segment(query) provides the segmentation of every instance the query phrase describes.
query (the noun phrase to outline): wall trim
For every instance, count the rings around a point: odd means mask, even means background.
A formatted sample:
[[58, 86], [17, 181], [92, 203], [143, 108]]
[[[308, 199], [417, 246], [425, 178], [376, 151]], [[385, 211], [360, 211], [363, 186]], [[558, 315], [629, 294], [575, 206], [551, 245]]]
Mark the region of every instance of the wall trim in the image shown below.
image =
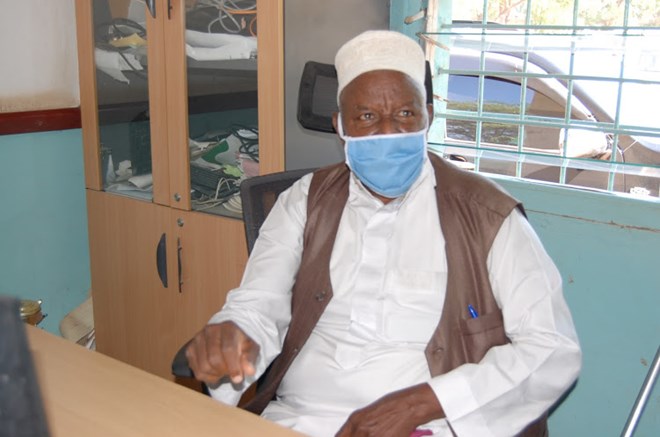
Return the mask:
[[80, 107], [74, 108], [63, 108], [44, 110], [4, 113], [0, 113], [0, 135], [4, 135], [41, 132], [81, 128]]

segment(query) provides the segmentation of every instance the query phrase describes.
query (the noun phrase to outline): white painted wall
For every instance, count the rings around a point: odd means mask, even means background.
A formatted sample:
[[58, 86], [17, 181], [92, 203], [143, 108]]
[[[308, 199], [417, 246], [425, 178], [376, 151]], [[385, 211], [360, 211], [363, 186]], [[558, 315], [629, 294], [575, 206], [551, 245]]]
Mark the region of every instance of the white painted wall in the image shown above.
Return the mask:
[[18, 112], [79, 106], [78, 73], [74, 0], [0, 0], [0, 101], [0, 112]]

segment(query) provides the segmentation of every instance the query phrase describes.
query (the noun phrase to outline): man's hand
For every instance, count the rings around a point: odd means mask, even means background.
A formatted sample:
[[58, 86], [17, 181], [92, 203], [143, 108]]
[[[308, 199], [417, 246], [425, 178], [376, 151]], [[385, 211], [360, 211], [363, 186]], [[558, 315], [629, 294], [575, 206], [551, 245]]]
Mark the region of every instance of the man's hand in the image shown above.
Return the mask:
[[428, 384], [422, 384], [388, 394], [371, 404], [352, 413], [347, 421], [337, 433], [335, 437], [360, 437], [364, 436], [391, 437], [409, 437], [417, 427], [435, 419], [444, 418], [444, 412], [434, 393]]
[[241, 383], [246, 376], [254, 375], [256, 371], [255, 363], [260, 347], [233, 322], [224, 322], [219, 324], [211, 324], [206, 326], [199, 332], [195, 336], [186, 350], [186, 355], [190, 367], [198, 380], [211, 385], [215, 384], [222, 378], [228, 375], [233, 383]]

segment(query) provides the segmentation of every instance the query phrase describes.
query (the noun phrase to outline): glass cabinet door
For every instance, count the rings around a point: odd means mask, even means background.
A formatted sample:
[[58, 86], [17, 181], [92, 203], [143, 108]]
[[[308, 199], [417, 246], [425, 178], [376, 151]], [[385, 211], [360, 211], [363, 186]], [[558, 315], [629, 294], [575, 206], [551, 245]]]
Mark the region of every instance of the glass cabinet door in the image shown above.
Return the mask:
[[153, 21], [143, 2], [124, 0], [93, 0], [93, 27], [99, 138], [102, 188], [107, 191], [149, 200], [153, 200], [152, 154], [150, 124], [151, 119], [149, 93], [149, 33], [154, 26]]
[[256, 0], [187, 0], [185, 4], [185, 53], [187, 92], [189, 148], [190, 209], [217, 214], [240, 217], [239, 185], [241, 180], [259, 173], [259, 134], [257, 102], [257, 39], [258, 25]]
[[240, 181], [253, 175], [283, 170], [283, 0], [75, 0], [80, 17], [93, 16], [92, 20], [79, 20], [78, 29], [81, 42], [81, 89], [87, 90], [81, 97], [87, 187], [144, 199], [183, 210], [200, 210], [214, 214], [241, 217], [237, 194]]

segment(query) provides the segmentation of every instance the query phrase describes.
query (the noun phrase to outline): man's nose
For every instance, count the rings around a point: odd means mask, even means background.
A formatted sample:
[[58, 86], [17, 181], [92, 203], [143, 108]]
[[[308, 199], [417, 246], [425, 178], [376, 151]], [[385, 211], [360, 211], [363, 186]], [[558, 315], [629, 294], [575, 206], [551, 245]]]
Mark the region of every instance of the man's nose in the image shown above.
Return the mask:
[[390, 117], [385, 117], [380, 120], [378, 128], [378, 134], [387, 134], [398, 133], [399, 131], [398, 123]]

